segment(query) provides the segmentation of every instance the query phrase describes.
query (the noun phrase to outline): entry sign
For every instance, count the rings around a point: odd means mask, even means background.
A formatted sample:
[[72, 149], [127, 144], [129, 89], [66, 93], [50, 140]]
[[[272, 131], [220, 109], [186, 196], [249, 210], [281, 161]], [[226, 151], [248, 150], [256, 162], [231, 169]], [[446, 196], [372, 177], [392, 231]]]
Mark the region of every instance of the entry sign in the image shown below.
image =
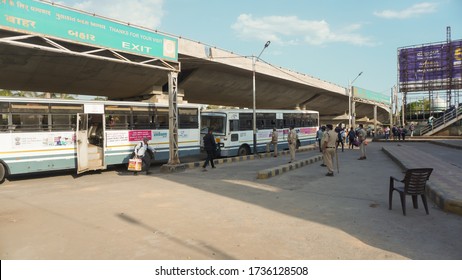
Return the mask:
[[43, 35], [70, 41], [75, 41], [95, 46], [163, 59], [173, 61], [178, 61], [178, 38], [167, 36], [154, 32], [130, 26], [89, 14], [42, 2], [31, 0], [0, 0], [0, 29], [6, 29], [25, 32], [31, 34]]

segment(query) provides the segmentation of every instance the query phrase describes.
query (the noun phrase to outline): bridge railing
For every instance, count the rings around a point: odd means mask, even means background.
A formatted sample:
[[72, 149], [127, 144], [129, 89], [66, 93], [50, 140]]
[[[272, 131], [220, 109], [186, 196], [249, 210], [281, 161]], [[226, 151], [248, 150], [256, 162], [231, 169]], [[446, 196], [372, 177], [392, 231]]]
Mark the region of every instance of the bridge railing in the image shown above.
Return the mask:
[[446, 112], [440, 117], [433, 120], [432, 124], [429, 124], [421, 129], [421, 135], [425, 135], [427, 133], [440, 127], [444, 127], [447, 123], [454, 119], [455, 119], [462, 114], [462, 106], [458, 106]]

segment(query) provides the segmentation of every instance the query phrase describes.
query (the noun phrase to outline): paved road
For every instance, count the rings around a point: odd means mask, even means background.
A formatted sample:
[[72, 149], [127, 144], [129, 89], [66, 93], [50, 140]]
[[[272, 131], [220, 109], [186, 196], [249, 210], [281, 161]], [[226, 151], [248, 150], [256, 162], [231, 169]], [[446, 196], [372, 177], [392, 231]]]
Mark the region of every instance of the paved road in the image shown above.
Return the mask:
[[[326, 170], [317, 163], [265, 180], [256, 179], [256, 171], [288, 162], [288, 156], [218, 165], [216, 169], [204, 173], [198, 168], [175, 174], [160, 174], [158, 166], [153, 167], [153, 174], [148, 176], [134, 176], [120, 168], [103, 172], [74, 177], [67, 173], [44, 177], [20, 178], [0, 185], [0, 259], [7, 259], [462, 259], [462, 216], [443, 212], [430, 203], [430, 215], [426, 215], [423, 207], [416, 209], [408, 208], [408, 216], [402, 216], [398, 196], [394, 197], [393, 211], [388, 211], [388, 179], [390, 175], [402, 177], [401, 169], [379, 149], [384, 145], [396, 145], [396, 143], [372, 143], [368, 147], [368, 160], [358, 162], [359, 150], [339, 152], [340, 172], [333, 177], [325, 177]], [[414, 143], [461, 166], [460, 155], [461, 151], [423, 143]], [[317, 155], [316, 151], [297, 154], [299, 159]]]

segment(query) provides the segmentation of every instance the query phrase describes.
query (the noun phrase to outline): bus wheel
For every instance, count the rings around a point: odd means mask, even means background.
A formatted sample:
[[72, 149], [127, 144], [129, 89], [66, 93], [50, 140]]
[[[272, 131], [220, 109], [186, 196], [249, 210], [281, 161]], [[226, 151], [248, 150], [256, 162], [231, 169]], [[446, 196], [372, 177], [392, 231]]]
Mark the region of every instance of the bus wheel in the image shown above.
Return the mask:
[[241, 146], [238, 150], [238, 155], [241, 156], [245, 156], [250, 154], [250, 150], [249, 148], [245, 146]]
[[3, 183], [4, 182], [6, 173], [4, 165], [1, 162], [0, 165], [0, 183]]

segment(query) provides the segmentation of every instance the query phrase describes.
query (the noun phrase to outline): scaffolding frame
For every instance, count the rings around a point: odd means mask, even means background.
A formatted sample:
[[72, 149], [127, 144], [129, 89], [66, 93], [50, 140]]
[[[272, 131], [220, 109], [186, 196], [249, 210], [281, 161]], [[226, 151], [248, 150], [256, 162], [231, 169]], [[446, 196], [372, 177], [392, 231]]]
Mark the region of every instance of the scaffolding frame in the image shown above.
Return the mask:
[[[428, 117], [451, 108], [460, 106], [460, 91], [462, 88], [462, 40], [451, 41], [450, 32], [450, 26], [447, 29], [447, 38], [446, 42], [417, 45], [407, 47], [399, 48], [397, 52], [398, 62], [398, 79], [399, 90], [402, 94], [403, 121], [414, 112], [405, 112], [409, 100], [415, 99], [415, 97], [425, 100], [428, 95], [429, 108], [425, 110], [422, 114]], [[441, 106], [441, 97], [443, 97], [444, 107]]]

